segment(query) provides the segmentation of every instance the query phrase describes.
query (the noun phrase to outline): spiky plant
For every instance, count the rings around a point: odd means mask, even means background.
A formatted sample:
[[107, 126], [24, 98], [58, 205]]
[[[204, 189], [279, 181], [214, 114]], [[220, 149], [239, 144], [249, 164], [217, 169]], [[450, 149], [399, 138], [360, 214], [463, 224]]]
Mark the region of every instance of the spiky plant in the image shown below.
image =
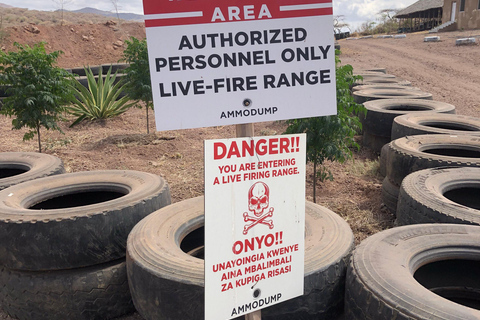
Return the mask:
[[117, 81], [117, 73], [111, 75], [111, 67], [108, 71], [104, 79], [101, 69], [97, 80], [89, 67], [85, 69], [88, 88], [84, 86], [81, 82], [75, 79], [73, 87], [75, 95], [74, 104], [68, 107], [67, 111], [71, 114], [78, 117], [72, 124], [71, 127], [79, 123], [84, 120], [92, 120], [105, 119], [117, 116], [127, 111], [135, 103], [130, 101], [128, 96], [119, 97], [123, 91], [124, 84], [120, 81]]

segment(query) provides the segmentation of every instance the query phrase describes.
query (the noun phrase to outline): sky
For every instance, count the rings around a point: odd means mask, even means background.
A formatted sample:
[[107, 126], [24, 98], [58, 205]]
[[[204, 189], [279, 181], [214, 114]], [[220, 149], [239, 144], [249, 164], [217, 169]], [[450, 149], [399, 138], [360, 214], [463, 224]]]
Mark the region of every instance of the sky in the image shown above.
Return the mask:
[[[416, 2], [416, 0], [333, 0], [334, 10], [334, 15], [344, 15], [344, 22], [349, 24], [352, 30], [360, 26], [362, 22], [368, 21], [375, 21], [378, 17], [377, 13], [381, 10], [386, 9], [392, 9], [404, 8]], [[64, 3], [65, 10], [74, 10], [86, 7], [93, 7], [100, 10], [115, 12], [115, 7], [112, 0], [98, 0], [93, 1], [89, 0], [0, 0], [0, 3], [22, 8], [26, 8], [34, 10], [41, 10], [50, 11], [60, 9], [61, 7], [60, 3]], [[126, 12], [130, 13], [143, 14], [143, 7], [142, 0], [113, 0], [117, 3], [119, 12]]]

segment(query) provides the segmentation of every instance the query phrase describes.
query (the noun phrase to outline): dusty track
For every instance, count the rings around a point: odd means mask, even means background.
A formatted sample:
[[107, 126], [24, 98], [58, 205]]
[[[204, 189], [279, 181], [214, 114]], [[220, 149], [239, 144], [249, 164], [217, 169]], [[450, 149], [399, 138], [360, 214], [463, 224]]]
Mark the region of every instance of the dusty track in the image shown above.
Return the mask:
[[480, 40], [480, 30], [471, 31], [442, 33], [437, 34], [442, 42], [424, 42], [424, 37], [432, 35], [427, 33], [409, 34], [404, 39], [374, 39], [344, 40], [340, 41], [342, 54], [341, 59], [343, 64], [350, 64], [356, 69], [372, 67], [385, 67], [388, 73], [412, 82], [412, 85], [420, 88], [424, 91], [432, 93], [434, 100], [438, 100], [453, 104], [457, 107], [457, 113], [472, 116], [480, 116], [480, 46], [476, 45], [466, 46], [455, 46], [455, 39], [460, 38], [477, 36], [477, 44]]

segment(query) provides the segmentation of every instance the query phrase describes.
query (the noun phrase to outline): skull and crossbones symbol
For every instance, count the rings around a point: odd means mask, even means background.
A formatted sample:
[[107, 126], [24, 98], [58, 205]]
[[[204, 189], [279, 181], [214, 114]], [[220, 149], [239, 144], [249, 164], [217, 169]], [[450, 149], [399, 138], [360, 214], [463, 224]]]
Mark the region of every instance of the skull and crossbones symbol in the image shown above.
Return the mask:
[[267, 210], [269, 206], [269, 189], [268, 185], [262, 182], [257, 182], [251, 186], [248, 193], [248, 210], [254, 215], [250, 215], [247, 211], [243, 213], [244, 221], [247, 222], [253, 222], [246, 225], [245, 224], [243, 234], [246, 235], [251, 228], [258, 224], [263, 224], [268, 225], [271, 230], [274, 226], [272, 219], [267, 219], [273, 216], [274, 209], [275, 208], [271, 207]]

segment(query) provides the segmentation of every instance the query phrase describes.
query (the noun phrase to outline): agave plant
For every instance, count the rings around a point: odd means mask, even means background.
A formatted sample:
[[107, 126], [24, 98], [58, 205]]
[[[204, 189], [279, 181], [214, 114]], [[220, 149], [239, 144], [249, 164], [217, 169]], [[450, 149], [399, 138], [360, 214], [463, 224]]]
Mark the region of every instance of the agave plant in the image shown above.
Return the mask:
[[111, 75], [111, 67], [104, 78], [101, 69], [97, 81], [90, 68], [85, 68], [86, 77], [88, 88], [81, 83], [78, 79], [75, 79], [73, 86], [75, 97], [73, 101], [73, 105], [67, 108], [68, 112], [73, 115], [79, 117], [72, 123], [71, 127], [86, 119], [90, 120], [105, 119], [117, 116], [128, 110], [135, 102], [128, 103], [130, 99], [126, 96], [120, 97], [123, 90], [124, 84], [120, 81], [116, 82], [117, 77], [117, 73]]

